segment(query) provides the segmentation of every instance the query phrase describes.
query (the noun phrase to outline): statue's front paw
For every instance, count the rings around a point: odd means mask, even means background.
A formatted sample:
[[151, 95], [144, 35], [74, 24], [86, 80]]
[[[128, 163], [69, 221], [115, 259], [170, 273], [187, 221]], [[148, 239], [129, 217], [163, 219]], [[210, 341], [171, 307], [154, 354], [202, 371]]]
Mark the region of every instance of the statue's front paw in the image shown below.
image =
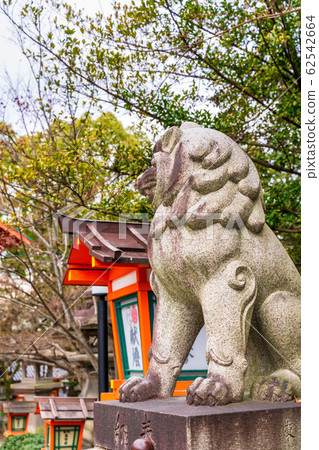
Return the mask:
[[229, 403], [234, 400], [232, 395], [232, 391], [229, 385], [219, 377], [206, 378], [206, 379], [199, 377], [188, 387], [187, 392], [187, 402], [189, 405], [200, 406], [198, 405], [205, 406], [224, 405]]
[[132, 377], [121, 386], [120, 385], [119, 394], [119, 398], [120, 402], [132, 402], [143, 401], [157, 396], [159, 389], [156, 382], [145, 378], [136, 377]]
[[283, 402], [290, 401], [294, 399], [295, 391], [293, 384], [287, 380], [283, 378], [273, 376], [262, 376], [256, 379], [252, 386], [251, 391], [251, 398], [255, 400], [260, 400], [276, 402]]

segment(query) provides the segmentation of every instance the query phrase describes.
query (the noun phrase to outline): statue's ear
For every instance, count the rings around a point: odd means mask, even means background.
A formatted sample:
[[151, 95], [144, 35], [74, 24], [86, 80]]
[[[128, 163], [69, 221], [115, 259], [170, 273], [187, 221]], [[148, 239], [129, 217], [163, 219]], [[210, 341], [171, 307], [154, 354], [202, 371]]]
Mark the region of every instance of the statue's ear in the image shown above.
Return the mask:
[[185, 129], [195, 128], [199, 128], [203, 129], [204, 127], [193, 122], [184, 122], [180, 127], [180, 129], [184, 130]]

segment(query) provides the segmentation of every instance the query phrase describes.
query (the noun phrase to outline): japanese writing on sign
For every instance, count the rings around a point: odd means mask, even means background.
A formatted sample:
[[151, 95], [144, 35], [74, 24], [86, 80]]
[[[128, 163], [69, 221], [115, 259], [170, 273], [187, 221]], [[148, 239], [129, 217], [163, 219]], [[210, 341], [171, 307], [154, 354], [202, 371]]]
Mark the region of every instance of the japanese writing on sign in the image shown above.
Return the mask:
[[134, 305], [123, 306], [121, 309], [125, 339], [128, 361], [128, 365], [130, 370], [143, 370], [142, 354], [141, 343], [140, 330], [138, 309], [138, 305], [132, 304]]

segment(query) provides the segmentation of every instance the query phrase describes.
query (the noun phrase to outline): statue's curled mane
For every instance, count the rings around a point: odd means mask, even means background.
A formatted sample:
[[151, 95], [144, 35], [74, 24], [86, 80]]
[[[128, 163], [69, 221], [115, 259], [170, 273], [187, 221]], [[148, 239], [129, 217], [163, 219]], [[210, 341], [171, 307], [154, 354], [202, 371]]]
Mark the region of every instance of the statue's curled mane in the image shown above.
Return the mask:
[[[172, 128], [166, 132], [154, 150], [171, 154], [173, 168], [163, 195], [163, 204], [166, 218], [164, 228], [168, 226], [172, 228], [182, 224], [192, 229], [202, 229], [214, 223], [221, 223], [224, 227], [231, 226], [239, 227], [246, 226], [252, 233], [259, 233], [262, 229], [265, 222], [263, 194], [258, 173], [250, 158], [234, 141], [218, 131], [205, 129], [195, 124], [185, 124], [180, 128]], [[183, 180], [179, 179], [180, 168], [183, 162], [190, 168], [184, 176]], [[196, 145], [193, 145], [190, 132], [194, 133], [196, 127]]]

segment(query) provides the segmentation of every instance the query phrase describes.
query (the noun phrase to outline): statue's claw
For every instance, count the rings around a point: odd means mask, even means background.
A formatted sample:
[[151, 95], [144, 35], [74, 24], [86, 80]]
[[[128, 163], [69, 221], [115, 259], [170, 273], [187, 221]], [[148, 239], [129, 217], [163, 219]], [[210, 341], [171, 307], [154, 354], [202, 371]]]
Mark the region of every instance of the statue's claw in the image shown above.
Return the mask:
[[262, 376], [257, 378], [254, 383], [251, 389], [251, 395], [252, 399], [257, 400], [276, 402], [285, 402], [293, 400], [296, 393], [293, 384], [287, 380], [279, 377], [271, 376]]
[[136, 377], [132, 377], [121, 386], [119, 390], [119, 398], [120, 402], [129, 402], [144, 401], [157, 396], [158, 392], [158, 388], [154, 382], [145, 378]]
[[214, 378], [208, 378], [204, 379], [199, 377], [188, 387], [187, 392], [187, 402], [189, 405], [200, 406], [204, 406], [224, 405], [229, 403], [233, 400], [232, 397], [230, 388], [223, 380]]

